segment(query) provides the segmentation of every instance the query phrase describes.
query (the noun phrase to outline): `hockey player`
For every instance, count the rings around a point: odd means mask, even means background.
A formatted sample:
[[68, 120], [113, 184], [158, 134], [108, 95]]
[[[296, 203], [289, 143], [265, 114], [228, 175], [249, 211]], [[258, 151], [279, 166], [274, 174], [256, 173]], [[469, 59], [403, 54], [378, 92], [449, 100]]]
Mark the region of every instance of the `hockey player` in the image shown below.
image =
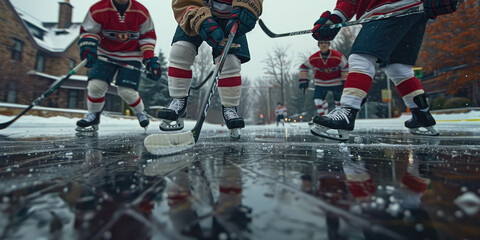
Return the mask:
[[277, 117], [276, 118], [276, 126], [278, 126], [280, 122], [281, 122], [284, 127], [285, 123], [285, 118], [287, 114], [287, 108], [284, 106], [279, 102], [277, 105], [277, 107], [275, 109], [275, 113]]
[[[236, 21], [240, 23], [233, 43], [225, 62], [218, 81], [218, 89], [221, 99], [223, 117], [228, 129], [235, 130], [245, 127], [244, 120], [238, 115], [237, 108], [240, 102], [241, 86], [241, 63], [249, 62], [250, 56], [245, 34], [253, 29], [259, 16], [261, 15], [263, 0], [211, 0], [207, 1], [201, 0], [172, 0], [172, 7], [178, 26], [173, 38], [169, 59], [168, 81], [169, 87], [169, 93], [173, 100], [167, 108], [160, 110], [157, 116], [163, 120], [160, 126], [161, 130], [166, 131], [179, 130], [183, 129], [183, 119], [185, 115], [189, 90], [192, 80], [192, 67], [199, 47], [204, 41], [212, 47], [215, 61], [222, 52], [222, 42]], [[174, 120], [177, 124], [171, 124]]]
[[105, 104], [105, 95], [109, 86], [116, 74], [115, 82], [119, 95], [128, 104], [139, 120], [140, 126], [145, 128], [150, 124], [144, 109], [144, 105], [138, 91], [140, 72], [118, 66], [105, 61], [97, 61], [97, 54], [105, 57], [109, 60], [131, 65], [138, 68], [143, 63], [154, 78], [159, 78], [161, 74], [160, 67], [154, 54], [154, 50], [156, 42], [156, 36], [153, 23], [148, 11], [144, 6], [135, 0], [101, 0], [91, 7], [81, 27], [81, 33], [79, 43], [81, 59], [87, 59], [86, 67], [91, 68], [88, 74], [88, 91], [87, 102], [88, 112], [85, 117], [77, 122], [77, 131], [96, 131], [100, 122], [100, 116]]
[[309, 84], [309, 72], [311, 69], [315, 69], [314, 78], [315, 89], [313, 96], [315, 106], [317, 110], [317, 114], [321, 116], [327, 114], [329, 106], [326, 97], [328, 90], [332, 92], [336, 107], [340, 107], [340, 100], [343, 88], [343, 81], [345, 80], [348, 73], [348, 63], [346, 58], [339, 52], [330, 48], [330, 41], [318, 41], [319, 51], [310, 56], [308, 60], [300, 66], [299, 73], [300, 78], [299, 81], [299, 88], [302, 89], [304, 94]]
[[[413, 14], [401, 17], [395, 17], [383, 20], [375, 21], [364, 24], [353, 45], [349, 59], [349, 73], [346, 80], [341, 99], [341, 108], [337, 109], [326, 116], [316, 116], [313, 122], [317, 125], [310, 131], [315, 135], [340, 140], [349, 140], [348, 131], [353, 130], [357, 113], [360, 108], [370, 89], [375, 71], [374, 63], [379, 62], [385, 69], [387, 76], [392, 80], [407, 106], [411, 109], [412, 118], [405, 122], [405, 126], [410, 129], [411, 134], [436, 135], [440, 134], [433, 127], [436, 123], [429, 111], [425, 93], [419, 80], [415, 77], [411, 66], [415, 64], [419, 51], [428, 18], [435, 18], [435, 14], [452, 12], [456, 10], [456, 1], [440, 1], [424, 1], [425, 14]], [[312, 36], [318, 40], [333, 40], [340, 29], [328, 29], [327, 25], [349, 21], [355, 15], [360, 19], [392, 12], [403, 13], [422, 6], [422, 2], [414, 0], [383, 0], [373, 2], [369, 0], [352, 1], [348, 0], [337, 0], [336, 8], [332, 13], [328, 11], [324, 12], [314, 25]], [[330, 129], [338, 129], [338, 135], [326, 131]]]

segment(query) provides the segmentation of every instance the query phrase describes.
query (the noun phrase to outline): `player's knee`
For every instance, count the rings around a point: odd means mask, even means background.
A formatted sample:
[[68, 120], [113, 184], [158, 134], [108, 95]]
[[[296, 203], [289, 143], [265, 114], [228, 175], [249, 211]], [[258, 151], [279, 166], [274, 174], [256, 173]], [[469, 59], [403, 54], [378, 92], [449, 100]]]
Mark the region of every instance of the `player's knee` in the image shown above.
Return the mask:
[[171, 66], [181, 66], [189, 68], [194, 63], [197, 52], [195, 45], [189, 42], [185, 41], [180, 41], [173, 43], [170, 53], [169, 60]]
[[414, 74], [412, 67], [409, 65], [397, 63], [393, 64], [390, 64], [386, 66], [385, 71], [386, 75], [397, 85], [403, 81], [411, 78], [415, 75]]
[[239, 58], [232, 54], [228, 54], [225, 60], [221, 75], [230, 75], [239, 74], [241, 70], [241, 62]]
[[373, 78], [375, 74], [375, 65], [374, 65], [377, 60], [377, 58], [373, 56], [362, 54], [355, 54], [355, 53], [350, 55], [348, 62], [349, 62], [349, 72], [354, 72], [363, 73]]
[[131, 103], [137, 101], [139, 97], [139, 95], [137, 91], [131, 88], [117, 86], [117, 91], [121, 98], [125, 100], [127, 103]]
[[102, 97], [105, 95], [108, 89], [108, 85], [105, 81], [94, 79], [93, 79], [88, 82], [87, 90], [88, 88], [88, 95], [92, 97], [98, 97], [96, 98]]

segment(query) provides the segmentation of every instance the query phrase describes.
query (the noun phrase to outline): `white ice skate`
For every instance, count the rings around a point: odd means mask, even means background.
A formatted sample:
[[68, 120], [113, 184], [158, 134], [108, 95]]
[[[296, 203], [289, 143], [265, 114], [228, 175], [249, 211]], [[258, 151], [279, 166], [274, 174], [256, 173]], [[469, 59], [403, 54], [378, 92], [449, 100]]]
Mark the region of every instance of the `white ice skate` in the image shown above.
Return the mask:
[[317, 136], [335, 140], [343, 141], [347, 141], [350, 137], [349, 132], [354, 129], [354, 124], [358, 110], [353, 108], [343, 107], [335, 109], [330, 113], [326, 115], [322, 116], [316, 115], [313, 120], [315, 126], [311, 129], [311, 133]]
[[241, 136], [239, 129], [246, 127], [243, 118], [240, 118], [237, 112], [237, 108], [235, 107], [226, 107], [222, 106], [223, 116], [223, 117], [228, 129], [230, 130], [230, 138], [233, 140], [239, 140]]
[[78, 121], [77, 122], [77, 126], [76, 131], [81, 132], [95, 132], [99, 130], [98, 125], [100, 122], [100, 118], [101, 112], [88, 112], [84, 117], [84, 118]]
[[178, 131], [184, 129], [184, 119], [186, 115], [187, 102], [188, 98], [187, 96], [182, 98], [174, 98], [168, 107], [160, 110], [156, 116], [162, 120], [159, 127], [161, 131]]

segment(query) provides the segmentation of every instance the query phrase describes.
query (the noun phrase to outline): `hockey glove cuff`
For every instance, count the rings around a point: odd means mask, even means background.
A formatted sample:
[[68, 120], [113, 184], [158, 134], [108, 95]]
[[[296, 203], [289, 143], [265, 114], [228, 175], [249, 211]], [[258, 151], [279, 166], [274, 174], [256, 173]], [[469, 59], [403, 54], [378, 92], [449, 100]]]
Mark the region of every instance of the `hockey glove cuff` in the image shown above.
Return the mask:
[[231, 28], [233, 27], [234, 23], [238, 21], [239, 25], [235, 38], [237, 38], [244, 35], [249, 32], [255, 27], [257, 19], [255, 15], [247, 9], [242, 7], [234, 6], [230, 16], [230, 18], [226, 25], [226, 32], [230, 32]]
[[158, 62], [158, 57], [151, 57], [153, 58], [144, 59], [143, 62], [146, 67], [147, 71], [148, 69], [147, 77], [152, 80], [157, 81], [161, 78], [161, 74], [162, 72], [160, 66], [160, 65]]
[[201, 38], [209, 44], [212, 48], [216, 48], [220, 42], [224, 39], [224, 33], [217, 23], [214, 19], [213, 17], [208, 17], [202, 24], [200, 28], [200, 34]]
[[98, 41], [94, 39], [86, 38], [84, 38], [79, 40], [78, 44], [80, 48], [80, 56], [81, 60], [87, 59], [87, 64], [86, 62], [85, 67], [90, 68], [96, 63], [97, 59], [97, 53]]
[[457, 0], [424, 0], [423, 2], [424, 12], [426, 17], [432, 19], [433, 19], [440, 15], [449, 14], [455, 12], [457, 9]]
[[342, 22], [342, 18], [336, 15], [337, 14], [331, 14], [328, 10], [321, 15], [321, 17], [314, 23], [314, 27], [312, 30], [312, 34], [313, 38], [320, 41], [320, 40], [324, 40], [329, 41], [333, 40], [337, 34], [340, 30], [340, 28], [335, 28], [333, 29], [329, 28], [329, 25], [340, 23]]

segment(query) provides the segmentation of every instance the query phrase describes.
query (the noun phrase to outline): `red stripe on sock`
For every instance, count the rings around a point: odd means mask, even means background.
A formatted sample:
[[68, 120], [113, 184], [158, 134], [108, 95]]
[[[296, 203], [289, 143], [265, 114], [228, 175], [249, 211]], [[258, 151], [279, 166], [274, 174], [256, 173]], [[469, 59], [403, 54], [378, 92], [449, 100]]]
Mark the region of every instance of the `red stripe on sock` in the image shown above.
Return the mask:
[[238, 77], [234, 77], [219, 79], [218, 83], [218, 87], [232, 87], [241, 86], [241, 78], [239, 75]]
[[93, 98], [87, 95], [87, 99], [91, 102], [94, 103], [101, 103], [105, 101], [105, 96], [100, 98]]
[[140, 105], [141, 100], [142, 101], [141, 97], [139, 97], [136, 102], [133, 103], [129, 105], [129, 106], [133, 108], [137, 106], [139, 103]]
[[192, 70], [185, 70], [173, 67], [169, 67], [168, 70], [168, 76], [172, 77], [183, 78], [192, 78]]
[[346, 80], [344, 88], [356, 88], [368, 93], [372, 85], [372, 78], [369, 76], [365, 74], [361, 73], [349, 73]]
[[418, 78], [414, 77], [411, 78], [406, 80], [396, 86], [396, 88], [401, 96], [402, 97], [411, 93], [418, 90], [423, 89], [420, 82]]

